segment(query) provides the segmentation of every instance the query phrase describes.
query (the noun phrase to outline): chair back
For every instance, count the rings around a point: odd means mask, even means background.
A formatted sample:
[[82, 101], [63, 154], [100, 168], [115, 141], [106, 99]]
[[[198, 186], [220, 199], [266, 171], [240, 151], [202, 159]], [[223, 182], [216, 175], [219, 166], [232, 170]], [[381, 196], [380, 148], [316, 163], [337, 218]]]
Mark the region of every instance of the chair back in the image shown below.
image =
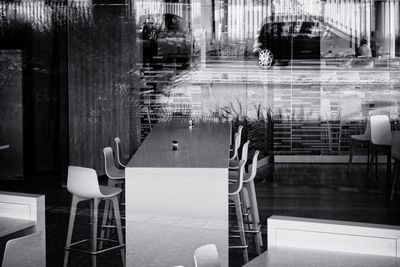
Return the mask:
[[241, 158], [240, 159], [245, 161], [245, 163], [247, 162], [248, 154], [248, 148], [250, 140], [249, 142], [249, 140], [243, 145], [242, 150]]
[[240, 141], [241, 139], [242, 133], [243, 127], [244, 126], [240, 125], [238, 127], [238, 131], [237, 132], [239, 136]]
[[194, 255], [195, 267], [219, 267], [221, 266], [217, 249], [215, 245], [213, 244], [209, 244], [200, 247], [195, 250]]
[[229, 159], [235, 160], [238, 156], [238, 151], [240, 144], [240, 137], [239, 133], [235, 133], [235, 137], [234, 141], [235, 139], [233, 150], [233, 154], [231, 158]]
[[246, 162], [245, 160], [241, 160], [239, 161], [238, 170], [238, 174], [236, 183], [231, 184], [229, 188], [229, 195], [234, 195], [240, 192], [243, 186], [244, 169]]
[[371, 142], [375, 145], [387, 145], [391, 143], [391, 130], [389, 118], [387, 115], [373, 115], [375, 116], [371, 116], [370, 120], [371, 132]]
[[236, 159], [238, 155], [237, 153], [241, 143], [241, 138], [243, 127], [242, 125], [239, 125], [238, 130], [235, 134], [234, 137], [234, 154], [231, 159]]
[[103, 150], [104, 157], [105, 161], [105, 170], [106, 174], [109, 178], [113, 178], [112, 173], [118, 172], [118, 169], [116, 168], [113, 153], [113, 151], [111, 147], [105, 147]]
[[80, 197], [87, 198], [98, 198], [102, 196], [99, 186], [98, 179], [95, 169], [73, 166], [69, 166], [68, 168], [67, 189], [70, 193]]
[[255, 178], [257, 171], [257, 165], [259, 153], [260, 153], [259, 150], [256, 150], [253, 156], [251, 172], [249, 176], [245, 178], [244, 178], [243, 182], [246, 183], [251, 181]]
[[370, 119], [367, 120], [366, 128], [363, 135], [367, 137], [369, 138], [367, 139], [371, 139], [371, 126]]
[[116, 152], [117, 160], [118, 164], [122, 167], [126, 167], [125, 166], [124, 162], [123, 164], [121, 160], [122, 159], [122, 155], [121, 142], [119, 137], [115, 137], [114, 139], [116, 146]]

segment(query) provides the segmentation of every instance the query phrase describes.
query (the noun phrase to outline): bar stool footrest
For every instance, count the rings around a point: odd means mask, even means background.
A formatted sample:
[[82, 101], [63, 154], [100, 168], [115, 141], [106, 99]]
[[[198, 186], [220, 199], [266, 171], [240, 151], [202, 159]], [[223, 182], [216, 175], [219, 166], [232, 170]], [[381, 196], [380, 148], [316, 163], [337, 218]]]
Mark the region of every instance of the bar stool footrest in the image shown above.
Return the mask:
[[[115, 225], [101, 225], [102, 228], [106, 228], [111, 229], [112, 228], [113, 229], [118, 227]], [[122, 229], [125, 229], [125, 226], [122, 226]]]
[[[256, 234], [260, 233], [261, 229], [245, 229], [244, 232], [247, 233]], [[238, 233], [241, 231], [237, 230], [230, 230], [231, 233]]]
[[[72, 243], [71, 243], [69, 247], [64, 247], [64, 249], [70, 251], [74, 251], [88, 254], [95, 255], [112, 250], [120, 248], [125, 247], [125, 244], [120, 245], [116, 245], [111, 247], [95, 251], [84, 250], [82, 249], [74, 248], [72, 247], [81, 244], [85, 242], [89, 242], [92, 240], [88, 239], [83, 239]], [[97, 238], [97, 240], [111, 242], [116, 243], [120, 242], [119, 241], [111, 239], [103, 238]]]
[[233, 246], [229, 246], [229, 249], [247, 249], [248, 247], [248, 245], [237, 245]]
[[123, 245], [118, 245], [114, 246], [104, 249], [93, 252], [93, 251], [79, 249], [71, 248], [71, 247], [69, 248], [65, 247], [64, 249], [69, 251], [78, 252], [94, 255], [98, 255], [98, 254], [106, 252], [112, 250], [120, 248], [125, 247], [125, 244], [121, 244]]

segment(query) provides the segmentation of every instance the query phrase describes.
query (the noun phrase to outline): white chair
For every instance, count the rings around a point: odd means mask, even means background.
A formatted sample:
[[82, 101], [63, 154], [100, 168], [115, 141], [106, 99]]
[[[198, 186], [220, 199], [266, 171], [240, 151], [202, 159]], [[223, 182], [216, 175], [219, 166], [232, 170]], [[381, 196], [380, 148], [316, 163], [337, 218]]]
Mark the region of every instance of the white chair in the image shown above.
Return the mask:
[[355, 143], [366, 144], [367, 146], [367, 170], [369, 173], [369, 163], [370, 153], [370, 149], [371, 131], [370, 120], [368, 119], [367, 121], [366, 128], [363, 134], [359, 135], [351, 135], [351, 143], [349, 159], [347, 171], [349, 173], [351, 162], [352, 164], [353, 155], [353, 151]]
[[195, 267], [219, 267], [221, 266], [218, 253], [217, 248], [214, 244], [209, 244], [200, 247], [196, 249], [194, 253], [194, 257]]
[[[99, 186], [96, 171], [93, 169], [73, 166], [69, 166], [68, 171], [67, 190], [73, 195], [72, 200], [66, 245], [65, 250], [64, 267], [68, 265], [69, 251], [78, 251], [91, 254], [92, 256], [92, 266], [96, 266], [96, 256], [100, 253], [119, 248], [121, 252], [122, 263], [125, 267], [125, 252], [120, 214], [118, 197], [123, 190], [119, 188], [106, 186]], [[117, 226], [118, 242], [120, 244], [109, 248], [98, 250], [97, 241], [101, 238], [97, 238], [98, 228], [98, 208], [99, 204], [102, 200], [106, 200], [108, 202], [112, 202]], [[78, 202], [89, 200], [91, 205], [91, 224], [92, 228], [91, 241], [91, 250], [87, 251], [79, 249], [75, 249], [72, 247], [90, 240], [91, 239], [85, 239], [72, 243], [71, 244], [76, 212]]]
[[229, 201], [233, 201], [236, 215], [237, 219], [238, 229], [240, 240], [240, 245], [230, 245], [229, 248], [234, 249], [243, 249], [243, 254], [244, 262], [247, 263], [249, 259], [247, 250], [248, 246], [246, 241], [244, 224], [243, 217], [241, 202], [240, 193], [242, 189], [243, 183], [243, 178], [245, 162], [244, 160], [240, 160], [239, 165], [237, 170], [238, 174], [236, 177], [236, 182], [229, 184]]
[[259, 152], [260, 151], [256, 150], [253, 157], [252, 162], [252, 167], [250, 173], [245, 173], [243, 180], [243, 187], [242, 191], [245, 190], [245, 194], [242, 194], [242, 201], [246, 201], [245, 206], [249, 208], [249, 212], [251, 217], [250, 220], [251, 229], [246, 232], [255, 234], [255, 246], [257, 255], [261, 255], [261, 246], [263, 246], [261, 231], [261, 224], [259, 216], [258, 205], [255, 187], [254, 183], [254, 179], [257, 173], [257, 164]]
[[[263, 245], [261, 229], [261, 222], [259, 216], [257, 199], [255, 187], [254, 183], [254, 179], [257, 173], [257, 164], [259, 152], [260, 151], [256, 150], [253, 157], [251, 172], [245, 173], [243, 175], [243, 186], [240, 192], [240, 196], [242, 205], [242, 212], [244, 217], [247, 218], [246, 224], [250, 226], [245, 228], [245, 233], [250, 234], [254, 234], [255, 238], [254, 239], [256, 252], [259, 256], [261, 253], [261, 248]], [[231, 171], [229, 174], [230, 180], [233, 182], [238, 180], [237, 174], [239, 173]], [[237, 230], [233, 232], [238, 232]]]
[[371, 131], [371, 142], [374, 147], [375, 154], [376, 170], [377, 174], [378, 152], [379, 150], [383, 150], [385, 152], [387, 159], [387, 178], [386, 183], [387, 191], [391, 190], [390, 189], [391, 169], [391, 154], [392, 136], [390, 122], [388, 115], [375, 115], [370, 117]]
[[[249, 140], [244, 144], [243, 144], [241, 156], [240, 160], [244, 160], [246, 165], [248, 154], [248, 147], [250, 142]], [[239, 167], [239, 160], [230, 159], [229, 162], [229, 170], [237, 170]]]
[[126, 168], [126, 164], [127, 164], [125, 160], [123, 160], [123, 155], [121, 146], [121, 142], [119, 137], [115, 137], [114, 139], [116, 146], [116, 153], [117, 161], [120, 167], [125, 168]]
[[[105, 172], [108, 178], [108, 186], [124, 188], [125, 180], [125, 169], [120, 169], [115, 166], [115, 162], [113, 154], [113, 151], [111, 147], [105, 147], [103, 151], [105, 163]], [[101, 225], [109, 227], [106, 229], [110, 230], [110, 226], [112, 225], [112, 213], [108, 211], [110, 211], [110, 203], [106, 201], [105, 205], [104, 212], [107, 216], [103, 216], [103, 221]], [[102, 229], [101, 237], [103, 238], [105, 233], [105, 229]], [[124, 193], [122, 192], [119, 199], [124, 199]], [[106, 237], [109, 237], [111, 231], [107, 231]], [[124, 200], [121, 200], [122, 204], [124, 203]], [[102, 247], [102, 242], [100, 244]]]

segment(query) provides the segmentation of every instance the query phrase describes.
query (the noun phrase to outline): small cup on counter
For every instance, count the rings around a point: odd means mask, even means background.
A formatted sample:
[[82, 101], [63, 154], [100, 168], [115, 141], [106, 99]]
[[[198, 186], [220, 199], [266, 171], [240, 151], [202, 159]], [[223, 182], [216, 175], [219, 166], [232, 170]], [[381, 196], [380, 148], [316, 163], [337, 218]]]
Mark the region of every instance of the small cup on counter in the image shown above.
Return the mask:
[[189, 127], [190, 129], [194, 127], [194, 120], [190, 119], [189, 122]]
[[173, 142], [172, 140], [172, 149], [173, 151], [177, 151], [178, 149], [178, 141], [174, 140]]

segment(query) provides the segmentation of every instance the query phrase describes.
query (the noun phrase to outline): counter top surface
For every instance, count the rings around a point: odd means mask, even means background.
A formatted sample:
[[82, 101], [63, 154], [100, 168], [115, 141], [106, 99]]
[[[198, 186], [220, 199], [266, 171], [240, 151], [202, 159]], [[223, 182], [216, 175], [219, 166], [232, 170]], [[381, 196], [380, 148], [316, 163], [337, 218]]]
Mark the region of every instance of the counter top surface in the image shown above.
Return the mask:
[[[160, 122], [155, 126], [136, 152], [128, 164], [128, 167], [145, 167], [168, 168], [227, 168], [228, 164], [230, 140], [230, 123], [208, 122], [195, 122], [195, 127], [189, 128], [188, 120], [171, 120], [166, 122]], [[173, 152], [172, 147], [172, 141], [178, 141], [178, 150]]]

